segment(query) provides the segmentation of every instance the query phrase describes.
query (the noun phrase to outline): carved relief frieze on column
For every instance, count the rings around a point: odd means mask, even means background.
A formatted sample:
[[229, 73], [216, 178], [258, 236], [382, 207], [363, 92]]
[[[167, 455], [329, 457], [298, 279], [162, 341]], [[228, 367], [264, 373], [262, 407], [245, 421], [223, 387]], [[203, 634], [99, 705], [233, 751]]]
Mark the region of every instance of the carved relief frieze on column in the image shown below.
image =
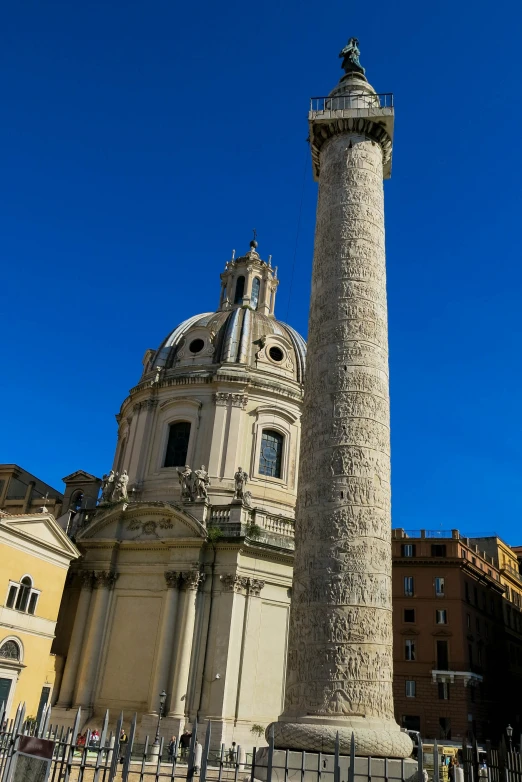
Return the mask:
[[169, 589], [174, 589], [179, 587], [180, 581], [180, 573], [176, 571], [165, 571], [164, 575], [168, 590]]
[[104, 587], [110, 590], [114, 588], [116, 581], [120, 575], [110, 571], [95, 571], [93, 574], [93, 587], [96, 589], [102, 588]]
[[236, 574], [224, 574], [219, 577], [223, 586], [223, 591], [232, 591], [238, 593], [244, 594], [249, 586], [249, 579], [246, 577], [240, 576]]
[[250, 596], [255, 597], [259, 597], [261, 592], [265, 585], [265, 582], [261, 580], [252, 578], [248, 578], [248, 591]]
[[182, 589], [187, 590], [192, 590], [196, 591], [201, 583], [205, 580], [206, 574], [200, 572], [195, 570], [185, 571], [180, 573], [180, 581]]

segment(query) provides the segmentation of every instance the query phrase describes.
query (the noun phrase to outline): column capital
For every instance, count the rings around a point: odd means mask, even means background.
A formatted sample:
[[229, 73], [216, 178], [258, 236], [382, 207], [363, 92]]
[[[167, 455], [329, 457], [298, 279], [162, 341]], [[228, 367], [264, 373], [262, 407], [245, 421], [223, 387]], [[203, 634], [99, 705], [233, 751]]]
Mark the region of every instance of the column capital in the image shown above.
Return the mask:
[[177, 571], [165, 571], [164, 575], [168, 590], [169, 589], [174, 589], [179, 587], [180, 577], [181, 574]]
[[219, 576], [223, 586], [223, 591], [229, 591], [242, 594], [245, 594], [246, 590], [249, 585], [249, 579], [246, 577], [240, 576], [236, 574], [223, 574]]
[[248, 581], [248, 590], [250, 595], [254, 597], [259, 597], [261, 591], [265, 585], [265, 581], [257, 579], [249, 578]]
[[109, 571], [95, 571], [93, 575], [94, 577], [94, 589], [105, 587], [110, 590], [114, 589], [115, 583], [119, 576], [119, 574]]
[[93, 571], [87, 570], [79, 572], [80, 583], [81, 581], [81, 587], [87, 589], [93, 589], [94, 575]]
[[180, 573], [181, 587], [186, 590], [197, 590], [199, 585], [205, 580], [206, 574], [200, 572], [195, 570], [185, 571]]

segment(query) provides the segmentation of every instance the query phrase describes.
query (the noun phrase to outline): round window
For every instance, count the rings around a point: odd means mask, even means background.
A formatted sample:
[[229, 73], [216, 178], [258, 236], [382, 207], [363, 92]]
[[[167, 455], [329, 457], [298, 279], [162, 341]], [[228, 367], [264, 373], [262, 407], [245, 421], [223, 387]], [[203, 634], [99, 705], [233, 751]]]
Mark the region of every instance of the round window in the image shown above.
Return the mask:
[[284, 354], [282, 350], [278, 347], [275, 346], [270, 348], [269, 353], [271, 359], [277, 362], [279, 362], [283, 360], [284, 356]]
[[195, 354], [200, 352], [203, 349], [204, 345], [204, 341], [201, 339], [195, 339], [190, 343], [189, 348], [190, 351]]

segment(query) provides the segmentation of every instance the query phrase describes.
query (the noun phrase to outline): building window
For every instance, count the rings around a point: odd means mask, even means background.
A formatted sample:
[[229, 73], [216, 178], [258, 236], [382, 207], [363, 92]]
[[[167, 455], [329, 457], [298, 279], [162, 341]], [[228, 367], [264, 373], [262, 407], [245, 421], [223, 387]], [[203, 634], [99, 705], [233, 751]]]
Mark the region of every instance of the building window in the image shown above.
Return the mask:
[[449, 717], [439, 717], [439, 722], [440, 738], [446, 740], [451, 740], [451, 721]]
[[416, 657], [415, 646], [415, 640], [405, 640], [405, 660], [410, 661], [415, 661]]
[[482, 649], [479, 645], [478, 647], [477, 654], [478, 665], [482, 665], [483, 659], [483, 654]]
[[468, 655], [470, 668], [472, 668], [473, 664], [473, 649], [472, 644], [468, 644]]
[[40, 591], [33, 588], [33, 583], [31, 577], [26, 574], [19, 583], [11, 582], [9, 584], [6, 602], [6, 607], [26, 613], [34, 614], [40, 593]]
[[461, 549], [461, 555], [463, 559], [467, 559], [467, 553], [465, 549]]
[[478, 605], [478, 591], [476, 585], [474, 588], [474, 603], [477, 607]]
[[438, 682], [438, 698], [442, 700], [449, 700], [450, 696], [450, 688], [448, 683], [444, 682]]
[[471, 602], [470, 601], [469, 585], [466, 581], [465, 583], [465, 598], [467, 602]]
[[258, 305], [260, 288], [260, 279], [256, 277], [252, 281], [251, 303], [252, 309], [256, 310]]
[[436, 623], [439, 624], [447, 624], [447, 613], [446, 609], [437, 609], [436, 612]]
[[241, 304], [243, 299], [244, 294], [245, 282], [245, 277], [240, 275], [237, 279], [234, 300], [234, 304]]
[[468, 614], [466, 614], [466, 624], [468, 629], [472, 628], [471, 627], [471, 616], [468, 612]]
[[189, 422], [184, 421], [174, 423], [169, 426], [169, 433], [164, 465], [164, 467], [174, 467], [183, 466], [186, 464], [191, 425]]
[[73, 494], [71, 501], [70, 509], [74, 511], [80, 510], [82, 506], [84, 496], [82, 491], [79, 490]]
[[449, 670], [449, 662], [448, 641], [440, 641], [438, 640], [436, 644], [437, 658], [437, 670]]
[[404, 595], [408, 597], [413, 597], [414, 593], [414, 576], [404, 577]]
[[404, 609], [404, 622], [407, 623], [414, 623], [415, 621], [415, 609]]
[[480, 619], [477, 615], [476, 620], [476, 629], [477, 633], [480, 633], [481, 629], [480, 624]]
[[281, 478], [281, 468], [283, 447], [284, 437], [278, 432], [270, 430], [263, 430], [261, 443], [259, 467], [259, 473], [270, 477]]
[[437, 597], [445, 596], [445, 592], [444, 588], [445, 586], [444, 582], [444, 578], [440, 577], [436, 577], [435, 580], [435, 593]]
[[415, 557], [416, 553], [416, 548], [415, 544], [402, 544], [401, 547], [401, 555], [404, 557], [409, 557], [407, 558]]
[[407, 680], [406, 683], [406, 697], [412, 698], [416, 697], [416, 682], [413, 680]]
[[20, 648], [16, 642], [12, 640], [8, 640], [0, 646], [0, 659], [6, 659], [11, 661], [20, 662]]
[[431, 547], [431, 556], [436, 557], [446, 557], [446, 545], [444, 544], [432, 544]]

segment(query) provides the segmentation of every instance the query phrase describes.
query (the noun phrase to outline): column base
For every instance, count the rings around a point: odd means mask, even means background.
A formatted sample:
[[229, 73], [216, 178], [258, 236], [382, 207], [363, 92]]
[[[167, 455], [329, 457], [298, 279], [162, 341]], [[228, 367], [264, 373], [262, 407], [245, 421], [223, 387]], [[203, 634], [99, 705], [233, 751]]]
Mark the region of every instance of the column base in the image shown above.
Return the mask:
[[[318, 752], [335, 752], [336, 735], [339, 734], [339, 746], [341, 755], [349, 755], [353, 733], [355, 740], [355, 752], [357, 756], [377, 758], [395, 758], [400, 759], [410, 757], [413, 746], [410, 737], [401, 731], [396, 722], [372, 720], [369, 726], [363, 718], [356, 718], [349, 719], [335, 719], [321, 718], [321, 722], [308, 721], [298, 722], [273, 722], [275, 747], [279, 749], [285, 749]], [[271, 724], [266, 731], [266, 739], [270, 736]]]
[[[62, 726], [69, 728], [73, 727], [76, 717], [78, 709], [78, 705], [68, 706], [57, 704], [52, 707], [51, 716], [51, 721], [53, 725]], [[82, 707], [80, 724], [79, 728], [81, 732], [83, 727], [90, 718], [92, 710]]]
[[[167, 744], [172, 736], [179, 737], [186, 728], [191, 729], [190, 721], [186, 718], [178, 715], [168, 715], [162, 718], [160, 725], [160, 736], [163, 736]], [[143, 739], [148, 734], [150, 746], [154, 742], [158, 721], [158, 713], [147, 713], [142, 716], [140, 724], [139, 733], [140, 739]]]
[[[276, 749], [273, 754], [271, 782], [318, 782], [318, 771], [328, 779], [334, 779], [334, 766], [335, 758], [333, 754], [306, 753], [304, 759], [304, 775], [302, 771], [303, 755], [301, 751], [289, 751], [287, 770], [285, 774], [286, 759], [286, 749]], [[406, 782], [424, 782], [418, 779], [418, 766], [417, 761], [410, 759], [402, 760], [394, 758], [372, 757], [370, 766], [368, 757], [361, 757], [355, 756], [355, 782], [368, 782], [368, 778], [375, 782], [386, 782], [390, 779]], [[254, 777], [261, 782], [269, 782], [267, 771], [269, 747], [261, 747], [256, 753]], [[348, 771], [350, 764], [350, 757], [345, 755], [340, 755], [339, 759], [340, 775], [340, 780], [349, 780]]]

